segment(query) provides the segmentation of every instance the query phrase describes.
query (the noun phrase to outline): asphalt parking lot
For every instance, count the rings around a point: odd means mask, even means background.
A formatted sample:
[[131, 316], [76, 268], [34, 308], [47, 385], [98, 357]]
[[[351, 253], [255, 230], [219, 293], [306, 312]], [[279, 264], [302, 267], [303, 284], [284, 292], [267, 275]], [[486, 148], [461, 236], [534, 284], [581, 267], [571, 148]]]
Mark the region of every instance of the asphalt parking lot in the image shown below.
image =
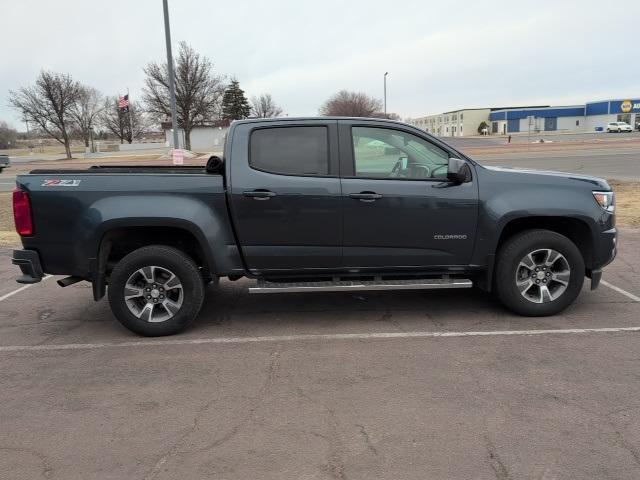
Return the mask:
[[134, 336], [112, 319], [106, 300], [94, 304], [86, 283], [60, 289], [52, 279], [16, 292], [9, 250], [0, 250], [0, 477], [14, 479], [54, 478], [147, 479], [190, 478], [243, 479], [518, 479], [636, 479], [640, 477], [640, 269], [640, 230], [622, 230], [619, 257], [605, 272], [605, 284], [593, 293], [586, 288], [576, 303], [560, 316], [545, 318], [519, 318], [505, 311], [492, 298], [476, 290], [249, 296], [244, 282], [225, 282], [209, 293], [199, 321], [183, 335], [151, 340]]

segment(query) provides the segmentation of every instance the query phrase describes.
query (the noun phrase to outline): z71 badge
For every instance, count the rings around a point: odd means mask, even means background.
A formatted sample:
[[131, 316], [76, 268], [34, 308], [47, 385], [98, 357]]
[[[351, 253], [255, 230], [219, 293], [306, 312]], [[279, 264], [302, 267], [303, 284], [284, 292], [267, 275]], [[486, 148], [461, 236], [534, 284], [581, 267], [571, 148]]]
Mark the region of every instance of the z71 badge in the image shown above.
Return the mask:
[[46, 187], [75, 187], [80, 186], [81, 180], [77, 179], [47, 179], [43, 181], [41, 186]]

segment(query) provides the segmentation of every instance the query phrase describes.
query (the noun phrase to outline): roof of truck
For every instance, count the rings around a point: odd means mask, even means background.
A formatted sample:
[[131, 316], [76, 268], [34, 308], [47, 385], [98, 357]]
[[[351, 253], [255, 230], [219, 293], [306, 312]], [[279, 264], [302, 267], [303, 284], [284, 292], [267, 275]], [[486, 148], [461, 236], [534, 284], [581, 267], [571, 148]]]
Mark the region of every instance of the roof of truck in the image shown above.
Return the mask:
[[352, 120], [361, 121], [363, 120], [396, 123], [407, 125], [405, 122], [385, 118], [375, 117], [359, 117], [337, 116], [310, 116], [306, 117], [286, 117], [264, 118], [251, 118], [235, 121], [232, 123], [247, 123], [271, 121], [296, 121], [319, 120]]

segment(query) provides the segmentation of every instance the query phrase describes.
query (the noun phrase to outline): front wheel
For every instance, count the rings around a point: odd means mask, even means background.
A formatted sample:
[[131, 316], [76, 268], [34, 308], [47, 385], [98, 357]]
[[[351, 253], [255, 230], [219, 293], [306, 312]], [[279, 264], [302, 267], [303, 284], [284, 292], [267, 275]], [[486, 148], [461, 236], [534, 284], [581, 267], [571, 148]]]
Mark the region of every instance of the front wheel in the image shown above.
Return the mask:
[[204, 285], [201, 273], [192, 259], [180, 250], [172, 247], [157, 245], [140, 248], [129, 254], [119, 261], [113, 270], [109, 279], [108, 294], [109, 302], [114, 316], [129, 330], [144, 336], [161, 336], [174, 334], [186, 328], [198, 316], [204, 297]]
[[584, 281], [585, 269], [583, 257], [574, 243], [563, 235], [547, 230], [529, 230], [507, 240], [500, 250], [497, 261], [495, 275], [497, 296], [504, 305], [515, 313], [526, 316], [546, 316], [558, 313], [570, 305], [580, 293]]

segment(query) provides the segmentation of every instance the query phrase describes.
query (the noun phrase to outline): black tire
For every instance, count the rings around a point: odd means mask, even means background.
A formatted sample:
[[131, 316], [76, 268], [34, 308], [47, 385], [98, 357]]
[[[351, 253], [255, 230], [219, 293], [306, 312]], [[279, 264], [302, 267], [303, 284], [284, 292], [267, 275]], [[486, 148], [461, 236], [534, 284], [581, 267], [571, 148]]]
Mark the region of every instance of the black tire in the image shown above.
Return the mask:
[[[200, 272], [194, 261], [184, 253], [176, 248], [159, 245], [154, 245], [141, 248], [129, 254], [120, 260], [112, 271], [109, 281], [108, 296], [111, 310], [120, 323], [133, 332], [148, 337], [171, 335], [182, 331], [194, 321], [200, 311], [204, 297], [204, 283]], [[175, 274], [181, 287], [181, 304], [171, 317], [163, 321], [149, 322], [133, 314], [125, 300], [125, 287], [131, 276], [141, 268], [155, 266]], [[157, 311], [162, 306], [151, 306], [151, 312]], [[161, 308], [166, 314], [170, 310]]]
[[[584, 281], [585, 271], [584, 261], [581, 253], [574, 243], [566, 237], [558, 233], [546, 230], [528, 230], [510, 238], [503, 244], [498, 253], [495, 271], [495, 290], [498, 297], [505, 307], [517, 314], [525, 316], [549, 316], [560, 312], [570, 305], [580, 293]], [[535, 303], [527, 298], [520, 291], [516, 282], [516, 277], [520, 268], [520, 262], [529, 253], [550, 248], [561, 254], [570, 268], [568, 284], [564, 287], [558, 283], [553, 285], [560, 290], [564, 288], [563, 292], [558, 294], [557, 298], [547, 300], [534, 284], [531, 291], [539, 293], [540, 297], [545, 299], [544, 303]], [[535, 278], [535, 272], [531, 271], [531, 279]]]

